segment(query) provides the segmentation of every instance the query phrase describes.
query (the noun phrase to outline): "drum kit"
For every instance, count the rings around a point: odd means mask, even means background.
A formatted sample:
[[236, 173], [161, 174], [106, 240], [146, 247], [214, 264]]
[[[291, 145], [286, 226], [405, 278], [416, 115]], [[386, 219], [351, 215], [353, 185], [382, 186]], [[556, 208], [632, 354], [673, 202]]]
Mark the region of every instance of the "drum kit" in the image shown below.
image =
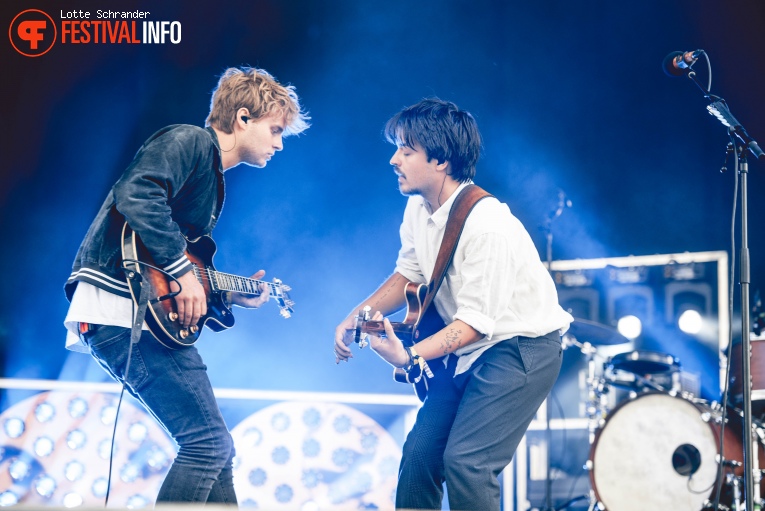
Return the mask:
[[[589, 470], [590, 494], [570, 502], [587, 499], [590, 511], [643, 511], [650, 510], [697, 511], [711, 509], [728, 510], [744, 510], [743, 451], [743, 421], [741, 411], [730, 405], [725, 411], [719, 403], [700, 399], [681, 387], [681, 362], [674, 356], [656, 351], [634, 350], [606, 357], [602, 354], [610, 348], [630, 341], [615, 330], [594, 322], [576, 320], [564, 337], [564, 348], [577, 347], [586, 361], [586, 393], [584, 409], [588, 424], [589, 456], [585, 467]], [[765, 467], [765, 425], [754, 420], [753, 441], [758, 454], [754, 460], [755, 486], [758, 490], [755, 501], [758, 510], [764, 489], [761, 467]], [[619, 392], [626, 393], [626, 397], [614, 405], [613, 395]], [[736, 381], [736, 364], [733, 360], [732, 381]]]

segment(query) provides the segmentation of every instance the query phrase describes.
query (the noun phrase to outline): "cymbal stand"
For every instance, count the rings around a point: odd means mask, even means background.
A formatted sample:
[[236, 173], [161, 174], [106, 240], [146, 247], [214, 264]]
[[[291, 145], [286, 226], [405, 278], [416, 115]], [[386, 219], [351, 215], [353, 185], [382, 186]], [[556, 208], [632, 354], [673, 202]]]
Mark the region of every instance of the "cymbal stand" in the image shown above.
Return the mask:
[[[545, 432], [546, 440], [547, 460], [545, 487], [545, 502], [544, 511], [556, 511], [552, 503], [551, 455], [551, 445], [552, 437], [550, 421], [552, 411], [550, 401], [552, 390], [546, 400], [545, 417], [546, 425]], [[552, 225], [554, 220], [558, 218], [566, 207], [571, 207], [572, 203], [566, 196], [563, 190], [558, 190], [558, 206], [549, 214], [542, 229], [545, 233], [546, 241], [546, 264], [548, 272], [551, 272], [552, 258], [552, 246], [553, 242]]]
[[[597, 348], [589, 342], [580, 342], [570, 336], [564, 336], [564, 346], [571, 345], [577, 346], [585, 357], [587, 369], [586, 387], [587, 391], [586, 412], [588, 420], [588, 441], [590, 448], [594, 443], [596, 433], [605, 422], [605, 415], [607, 411], [607, 402], [608, 384], [602, 376], [598, 376], [596, 370], [596, 362]], [[598, 503], [592, 490], [584, 498], [589, 499], [588, 511], [596, 511]], [[591, 464], [589, 460], [584, 468], [591, 470]], [[582, 498], [578, 498], [568, 502], [571, 503]]]

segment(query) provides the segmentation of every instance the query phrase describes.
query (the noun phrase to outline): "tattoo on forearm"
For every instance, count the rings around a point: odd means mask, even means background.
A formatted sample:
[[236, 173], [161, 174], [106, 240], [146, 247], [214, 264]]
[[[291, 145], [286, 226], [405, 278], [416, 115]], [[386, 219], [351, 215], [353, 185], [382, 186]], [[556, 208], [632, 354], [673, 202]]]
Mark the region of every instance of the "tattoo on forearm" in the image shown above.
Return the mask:
[[461, 334], [462, 332], [460, 329], [452, 328], [446, 332], [445, 338], [442, 343], [443, 354], [445, 355], [457, 350], [462, 346]]
[[389, 286], [385, 291], [371, 306], [373, 310], [376, 310], [378, 305], [382, 302], [385, 298], [396, 286], [401, 277], [397, 275], [391, 282]]

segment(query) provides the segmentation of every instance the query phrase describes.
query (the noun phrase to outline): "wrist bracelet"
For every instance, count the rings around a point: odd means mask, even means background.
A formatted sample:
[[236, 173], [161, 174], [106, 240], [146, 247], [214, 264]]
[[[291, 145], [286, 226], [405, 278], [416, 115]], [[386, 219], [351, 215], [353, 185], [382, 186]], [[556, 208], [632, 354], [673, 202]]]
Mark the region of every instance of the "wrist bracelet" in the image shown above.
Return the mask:
[[407, 374], [411, 371], [415, 364], [415, 359], [410, 347], [404, 346], [404, 349], [407, 355], [409, 360], [408, 361], [402, 368]]
[[430, 368], [425, 359], [421, 356], [415, 351], [414, 347], [409, 348], [409, 353], [412, 358], [413, 362], [417, 364], [420, 369], [420, 373], [425, 373], [428, 377], [433, 378], [434, 376]]

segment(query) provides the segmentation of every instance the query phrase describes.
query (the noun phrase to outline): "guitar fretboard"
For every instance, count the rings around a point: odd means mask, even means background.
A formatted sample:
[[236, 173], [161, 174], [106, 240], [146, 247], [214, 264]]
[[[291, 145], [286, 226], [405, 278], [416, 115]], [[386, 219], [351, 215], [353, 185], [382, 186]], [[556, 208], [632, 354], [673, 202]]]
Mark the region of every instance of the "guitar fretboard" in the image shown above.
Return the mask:
[[223, 273], [207, 268], [201, 271], [207, 278], [215, 291], [231, 291], [258, 296], [262, 293], [258, 287], [262, 284], [269, 286], [271, 290], [271, 294], [278, 294], [279, 288], [279, 284], [253, 279], [231, 274]]

